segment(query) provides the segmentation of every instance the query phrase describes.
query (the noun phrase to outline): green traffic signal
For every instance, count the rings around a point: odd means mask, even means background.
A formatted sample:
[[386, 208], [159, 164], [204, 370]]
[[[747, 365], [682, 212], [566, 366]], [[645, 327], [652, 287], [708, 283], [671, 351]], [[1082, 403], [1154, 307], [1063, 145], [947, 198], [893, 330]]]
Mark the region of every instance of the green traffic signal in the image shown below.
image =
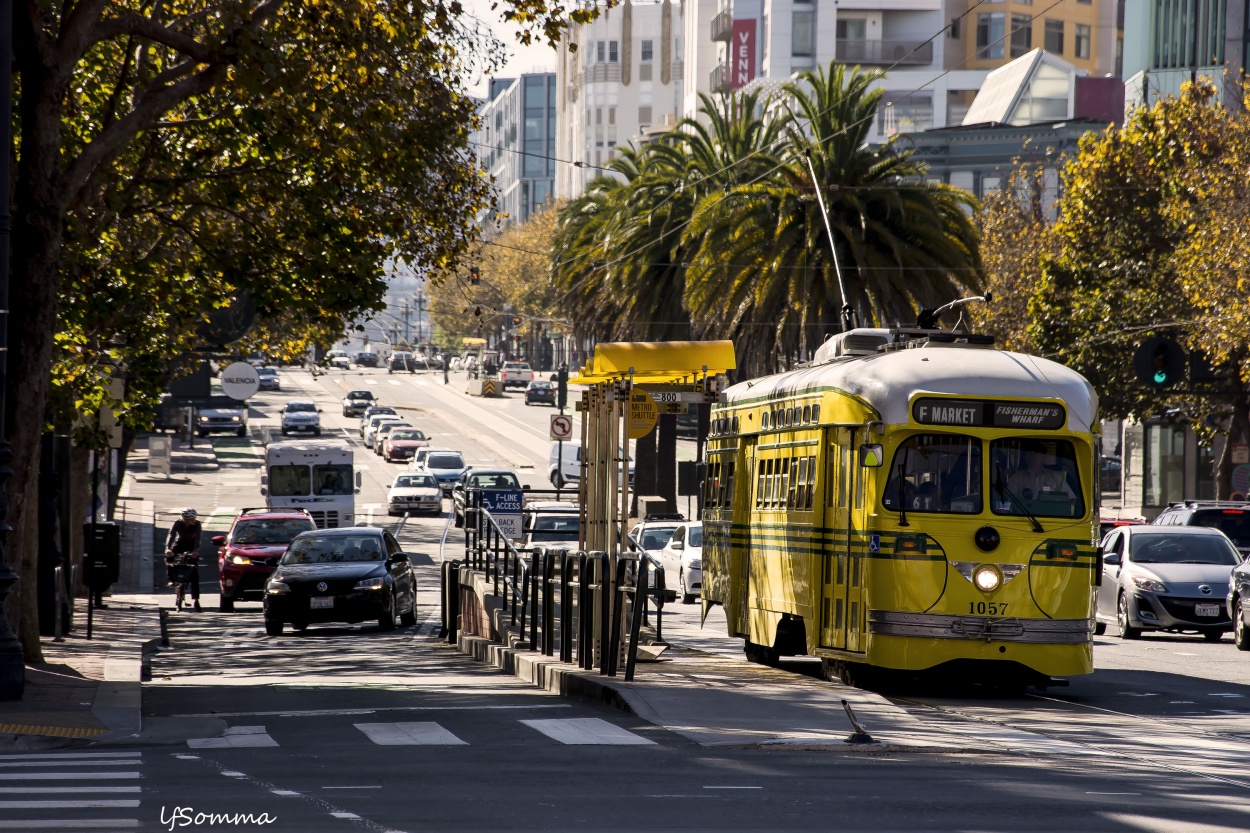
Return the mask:
[[1151, 388], [1160, 389], [1178, 384], [1184, 378], [1187, 359], [1184, 349], [1173, 339], [1156, 336], [1148, 339], [1139, 345], [1133, 356], [1134, 371], [1139, 381]]

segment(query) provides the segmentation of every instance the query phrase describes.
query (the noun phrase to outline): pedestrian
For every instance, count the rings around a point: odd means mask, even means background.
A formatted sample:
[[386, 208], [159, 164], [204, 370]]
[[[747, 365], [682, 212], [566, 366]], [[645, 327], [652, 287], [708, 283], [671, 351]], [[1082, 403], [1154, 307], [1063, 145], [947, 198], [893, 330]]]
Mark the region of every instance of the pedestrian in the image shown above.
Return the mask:
[[184, 509], [179, 520], [174, 523], [168, 536], [165, 553], [167, 567], [172, 565], [178, 556], [186, 556], [187, 564], [191, 567], [190, 576], [190, 586], [195, 612], [201, 611], [198, 567], [202, 529], [196, 509], [188, 507]]

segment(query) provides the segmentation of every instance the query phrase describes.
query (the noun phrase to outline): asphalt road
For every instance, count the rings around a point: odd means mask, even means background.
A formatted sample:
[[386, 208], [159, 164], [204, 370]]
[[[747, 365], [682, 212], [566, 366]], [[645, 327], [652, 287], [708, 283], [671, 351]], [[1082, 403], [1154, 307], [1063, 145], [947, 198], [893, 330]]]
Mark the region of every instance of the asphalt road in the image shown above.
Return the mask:
[[[703, 747], [624, 713], [539, 692], [457, 654], [434, 637], [436, 567], [446, 531], [449, 558], [459, 539], [443, 518], [411, 519], [400, 533], [406, 548], [429, 556], [418, 561], [423, 616], [415, 627], [384, 634], [374, 625], [313, 627], [303, 634], [265, 638], [257, 605], [240, 604], [236, 613], [176, 614], [170, 620], [171, 647], [153, 657], [144, 696], [145, 734], [129, 746], [99, 750], [0, 759], [0, 829], [138, 829], [401, 830], [589, 830], [1138, 831], [1217, 833], [1250, 829], [1250, 658], [1225, 642], [1150, 634], [1135, 643], [1101, 636], [1095, 644], [1096, 673], [1044, 694], [1004, 700], [950, 689], [894, 694], [895, 702], [929, 720], [1066, 741], [1063, 753], [925, 755]], [[251, 406], [254, 437], [273, 427], [282, 400], [313, 397], [321, 404], [325, 426], [358, 443], [354, 421], [341, 417], [337, 399], [348, 389], [365, 385], [474, 465], [509, 465], [531, 486], [545, 486], [549, 408], [525, 408], [516, 392], [501, 400], [477, 400], [442, 385], [442, 372], [389, 376], [383, 371], [335, 372], [319, 377], [284, 371], [282, 392], [257, 395]], [[170, 506], [190, 502], [205, 509], [216, 526], [258, 499], [258, 469], [234, 440], [217, 440], [229, 464], [170, 493]], [[726, 638], [715, 610], [702, 629], [694, 606], [668, 604], [663, 625], [667, 640], [714, 654], [741, 657], [741, 644]], [[365, 477], [357, 509], [383, 523], [385, 487], [400, 467], [360, 450]], [[254, 818], [234, 825], [195, 823], [195, 813], [252, 813]], [[794, 660], [784, 666], [797, 674], [813, 672], [812, 664]]]

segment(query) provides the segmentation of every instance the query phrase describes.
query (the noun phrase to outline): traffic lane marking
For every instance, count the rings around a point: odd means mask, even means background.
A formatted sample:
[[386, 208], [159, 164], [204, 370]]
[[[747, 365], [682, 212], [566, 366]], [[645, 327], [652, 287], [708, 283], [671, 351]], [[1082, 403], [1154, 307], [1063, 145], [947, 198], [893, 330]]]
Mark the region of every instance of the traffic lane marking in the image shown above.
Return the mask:
[[277, 717], [289, 718], [294, 717], [360, 716], [389, 711], [480, 711], [543, 709], [563, 709], [572, 708], [572, 704], [513, 704], [509, 705], [459, 705], [437, 706], [385, 706], [361, 708], [305, 710], [285, 710], [238, 712], [216, 712], [192, 714], [176, 714], [170, 716], [180, 718], [198, 718]]
[[520, 722], [561, 743], [568, 745], [656, 745], [654, 741], [637, 735], [600, 718], [574, 718], [570, 719], [538, 720], [524, 720]]
[[374, 744], [391, 746], [396, 745], [467, 745], [467, 743], [437, 723], [433, 722], [408, 722], [406, 723], [358, 723], [353, 725], [366, 735]]

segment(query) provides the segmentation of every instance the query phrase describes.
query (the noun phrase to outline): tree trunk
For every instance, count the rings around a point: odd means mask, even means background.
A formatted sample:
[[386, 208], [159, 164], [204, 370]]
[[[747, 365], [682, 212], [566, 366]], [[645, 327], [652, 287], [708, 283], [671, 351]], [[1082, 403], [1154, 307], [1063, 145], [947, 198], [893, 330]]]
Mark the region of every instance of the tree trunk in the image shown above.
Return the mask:
[[1233, 445], [1239, 442], [1250, 442], [1250, 397], [1238, 397], [1233, 403], [1233, 413], [1223, 449], [1215, 465], [1216, 496], [1217, 500], [1231, 500], [1233, 493], [1232, 474], [1235, 467], [1232, 461]]
[[666, 502], [666, 512], [677, 512], [676, 477], [676, 414], [660, 414], [658, 418], [658, 425], [653, 434], [658, 434], [657, 447], [658, 463], [657, 489], [656, 494], [664, 498]]
[[634, 486], [631, 493], [631, 503], [630, 512], [632, 516], [638, 516], [638, 499], [640, 495], [646, 497], [657, 495], [657, 431], [653, 430], [635, 442], [634, 457], [635, 469]]

